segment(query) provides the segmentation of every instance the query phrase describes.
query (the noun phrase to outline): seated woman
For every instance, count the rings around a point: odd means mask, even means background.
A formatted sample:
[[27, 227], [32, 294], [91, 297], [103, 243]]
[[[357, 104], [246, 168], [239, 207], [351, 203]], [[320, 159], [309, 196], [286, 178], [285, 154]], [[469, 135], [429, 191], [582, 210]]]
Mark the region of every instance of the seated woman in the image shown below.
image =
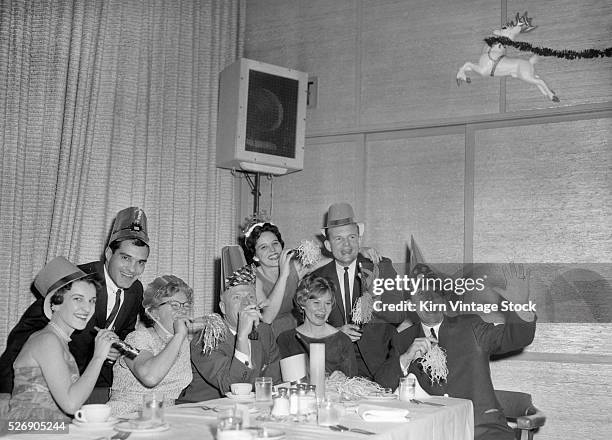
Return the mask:
[[119, 338], [110, 330], [100, 330], [96, 336], [93, 357], [81, 376], [75, 360], [68, 347], [72, 332], [85, 329], [87, 323], [95, 311], [97, 281], [61, 256], [53, 259], [38, 273], [34, 281], [34, 286], [44, 297], [44, 314], [50, 320], [47, 326], [31, 335], [16, 358], [13, 365], [15, 375], [14, 386], [8, 408], [7, 420], [22, 421], [70, 421], [69, 416], [75, 413], [85, 402], [93, 390], [103, 364], [114, 340]]
[[284, 332], [278, 337], [277, 342], [282, 358], [308, 352], [309, 343], [325, 343], [325, 366], [326, 372], [340, 371], [349, 377], [355, 376], [357, 372], [357, 364], [353, 345], [349, 337], [326, 322], [334, 304], [334, 285], [332, 281], [325, 277], [309, 274], [304, 277], [298, 287], [295, 299], [304, 316], [304, 323], [296, 328]]
[[181, 392], [192, 380], [189, 343], [187, 338], [190, 321], [193, 291], [184, 281], [172, 274], [156, 278], [144, 291], [142, 305], [144, 309], [142, 321], [146, 327], [138, 329], [127, 336], [124, 342], [141, 351], [133, 360], [123, 356], [113, 367], [114, 378], [109, 402], [114, 416], [134, 412], [141, 408], [144, 394], [155, 392], [164, 393], [164, 405], [172, 405]]
[[[256, 292], [258, 304], [265, 304], [262, 308], [263, 321], [271, 325], [275, 335], [279, 335], [284, 331], [295, 328], [299, 322], [294, 314], [294, 299], [298, 283], [305, 274], [330, 261], [330, 259], [325, 257], [311, 267], [303, 267], [299, 260], [292, 258], [293, 249], [284, 249], [284, 242], [277, 226], [268, 222], [260, 222], [252, 225], [245, 233], [241, 244], [248, 264], [254, 263], [256, 267]], [[381, 259], [376, 249], [364, 247], [360, 249], [360, 253], [376, 262]]]

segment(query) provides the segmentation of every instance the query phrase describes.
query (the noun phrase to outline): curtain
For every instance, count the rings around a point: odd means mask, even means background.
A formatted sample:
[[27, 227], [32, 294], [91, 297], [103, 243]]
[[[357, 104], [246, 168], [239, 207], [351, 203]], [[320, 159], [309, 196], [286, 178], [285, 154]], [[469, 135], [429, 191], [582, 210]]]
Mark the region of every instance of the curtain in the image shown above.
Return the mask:
[[245, 0], [0, 0], [0, 229], [0, 308], [5, 311], [0, 317], [0, 340], [3, 348], [9, 331], [34, 298], [29, 288], [35, 275], [48, 260], [61, 254], [77, 264], [100, 259], [116, 212], [128, 206], [140, 206], [147, 213], [152, 252], [141, 280], [145, 285], [157, 276], [171, 273], [180, 277], [193, 287], [196, 313], [212, 310], [216, 260], [223, 245], [234, 243], [237, 230], [234, 179], [229, 172], [215, 167], [215, 143], [218, 73], [243, 53]]

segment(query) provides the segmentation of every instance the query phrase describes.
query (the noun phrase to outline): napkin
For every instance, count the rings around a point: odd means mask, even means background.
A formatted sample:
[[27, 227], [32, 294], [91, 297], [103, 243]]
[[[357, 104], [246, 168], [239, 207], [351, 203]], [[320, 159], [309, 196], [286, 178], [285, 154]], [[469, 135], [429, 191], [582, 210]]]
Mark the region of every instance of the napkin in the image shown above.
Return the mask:
[[359, 415], [363, 420], [371, 422], [405, 422], [409, 420], [405, 417], [410, 413], [407, 409], [395, 408], [366, 404], [360, 404], [357, 411]]

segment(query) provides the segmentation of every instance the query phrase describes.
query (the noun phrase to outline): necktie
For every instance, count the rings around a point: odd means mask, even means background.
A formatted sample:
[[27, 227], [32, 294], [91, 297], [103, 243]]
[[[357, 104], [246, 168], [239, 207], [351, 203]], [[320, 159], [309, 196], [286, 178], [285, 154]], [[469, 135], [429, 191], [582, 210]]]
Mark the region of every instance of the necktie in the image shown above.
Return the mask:
[[437, 340], [437, 338], [434, 328], [432, 328], [434, 327], [430, 328], [430, 331], [431, 337]]
[[115, 303], [112, 309], [110, 314], [107, 319], [105, 324], [105, 328], [107, 328], [112, 324], [118, 313], [121, 303], [121, 294], [122, 290], [118, 289], [116, 292], [116, 296]]
[[349, 278], [349, 267], [344, 267], [344, 288], [345, 310], [345, 318], [347, 324], [351, 322], [351, 313], [352, 309]]

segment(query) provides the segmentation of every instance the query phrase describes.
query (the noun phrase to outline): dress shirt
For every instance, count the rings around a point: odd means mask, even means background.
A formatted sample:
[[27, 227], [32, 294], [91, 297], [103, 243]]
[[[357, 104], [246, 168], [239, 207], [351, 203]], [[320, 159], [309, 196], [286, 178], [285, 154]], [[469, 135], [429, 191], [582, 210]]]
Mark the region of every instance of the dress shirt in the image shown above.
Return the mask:
[[[252, 368], [251, 355], [250, 357], [251, 347], [251, 343], [249, 339], [248, 341], [249, 349], [249, 353], [248, 355], [242, 352], [235, 348], [234, 355], [235, 353], [235, 358], [237, 359], [244, 364], [249, 368]], [[234, 337], [237, 335], [237, 332], [230, 327], [229, 326], [227, 327], [231, 330], [230, 331]]]

